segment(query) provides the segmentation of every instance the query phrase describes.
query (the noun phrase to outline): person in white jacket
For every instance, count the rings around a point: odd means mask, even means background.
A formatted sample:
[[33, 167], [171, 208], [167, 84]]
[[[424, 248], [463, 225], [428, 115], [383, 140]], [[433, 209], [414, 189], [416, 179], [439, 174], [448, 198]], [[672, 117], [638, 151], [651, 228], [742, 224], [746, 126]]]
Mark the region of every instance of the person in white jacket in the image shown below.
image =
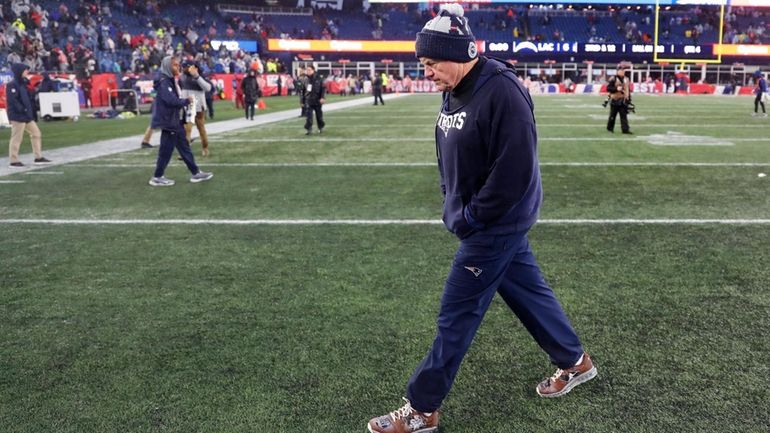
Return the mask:
[[[211, 86], [200, 74], [197, 65], [191, 61], [186, 61], [182, 63], [183, 69], [183, 74], [179, 82], [181, 90], [181, 98], [195, 97], [195, 103], [189, 110], [195, 110], [194, 121], [199, 134], [202, 146], [202, 154], [204, 157], [209, 155], [209, 143], [205, 125], [205, 113], [207, 112], [206, 97], [206, 92], [211, 91]], [[192, 142], [191, 138], [192, 122], [186, 121], [184, 127], [188, 141]]]

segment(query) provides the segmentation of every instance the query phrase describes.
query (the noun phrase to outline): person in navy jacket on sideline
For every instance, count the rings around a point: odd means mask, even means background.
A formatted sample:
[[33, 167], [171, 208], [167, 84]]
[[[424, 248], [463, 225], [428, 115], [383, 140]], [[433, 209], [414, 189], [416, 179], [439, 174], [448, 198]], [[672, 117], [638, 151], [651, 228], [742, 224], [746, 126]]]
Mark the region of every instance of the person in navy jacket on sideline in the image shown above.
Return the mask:
[[542, 191], [537, 150], [537, 134], [532, 100], [508, 63], [478, 56], [475, 40], [460, 5], [448, 4], [416, 36], [416, 55], [424, 67], [426, 78], [432, 80], [443, 93], [443, 101], [435, 129], [436, 145], [441, 191], [444, 196], [443, 220], [447, 228], [459, 238], [460, 244], [445, 283], [438, 316], [436, 337], [430, 350], [411, 376], [406, 388], [406, 405], [390, 413], [370, 420], [367, 428], [374, 433], [428, 433], [438, 430], [439, 409], [450, 390], [461, 363], [494, 296], [498, 293], [557, 367], [556, 373], [538, 384], [534, 389], [541, 397], [558, 397], [596, 376], [597, 371], [556, 297], [541, 273], [529, 243], [527, 233], [537, 220], [542, 198]]
[[176, 148], [191, 174], [190, 182], [196, 183], [206, 181], [212, 178], [214, 174], [201, 171], [196, 164], [185, 132], [183, 121], [180, 117], [180, 111], [189, 109], [193, 98], [182, 99], [178, 96], [180, 92], [176, 79], [180, 73], [180, 67], [179, 60], [168, 55], [161, 61], [160, 76], [154, 83], [156, 97], [153, 103], [151, 129], [162, 129], [155, 173], [148, 183], [152, 186], [172, 186], [176, 182], [165, 177], [164, 172], [170, 161], [174, 148]]
[[42, 135], [37, 125], [37, 111], [35, 105], [34, 95], [29, 89], [29, 67], [21, 63], [13, 63], [11, 67], [14, 78], [6, 87], [7, 114], [11, 127], [11, 135], [9, 145], [9, 159], [11, 167], [25, 167], [19, 159], [19, 151], [25, 130], [30, 137], [34, 155], [34, 165], [48, 164], [52, 162], [42, 156]]

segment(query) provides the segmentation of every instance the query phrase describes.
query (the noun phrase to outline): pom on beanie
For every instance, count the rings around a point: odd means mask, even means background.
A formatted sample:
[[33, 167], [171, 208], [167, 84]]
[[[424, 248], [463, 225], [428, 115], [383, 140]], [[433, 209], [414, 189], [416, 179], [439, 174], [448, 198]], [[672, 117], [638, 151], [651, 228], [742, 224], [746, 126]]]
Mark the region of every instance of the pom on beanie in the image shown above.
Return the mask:
[[464, 11], [461, 5], [455, 3], [442, 5], [437, 16], [427, 22], [421, 31], [416, 35], [416, 57], [421, 57], [465, 63], [477, 58], [478, 54], [475, 39], [469, 26], [468, 20], [464, 15]]
[[464, 10], [462, 6], [460, 4], [456, 3], [447, 3], [449, 4], [444, 4], [440, 6], [440, 10], [444, 10], [453, 15], [458, 16], [464, 16]]

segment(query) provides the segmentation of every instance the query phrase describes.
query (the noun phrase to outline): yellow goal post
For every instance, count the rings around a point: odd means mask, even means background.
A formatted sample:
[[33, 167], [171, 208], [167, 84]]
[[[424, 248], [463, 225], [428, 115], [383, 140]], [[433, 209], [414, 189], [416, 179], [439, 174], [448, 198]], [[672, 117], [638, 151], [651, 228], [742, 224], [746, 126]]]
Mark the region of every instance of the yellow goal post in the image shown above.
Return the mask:
[[699, 58], [668, 58], [660, 57], [658, 50], [659, 45], [660, 13], [660, 0], [655, 0], [655, 17], [654, 36], [653, 59], [654, 63], [680, 63], [682, 69], [685, 64], [718, 64], [722, 62], [722, 44], [724, 28], [724, 16], [726, 0], [685, 0], [677, 2], [677, 5], [720, 6], [718, 40], [715, 44], [714, 52], [716, 52], [716, 58], [705, 59]]

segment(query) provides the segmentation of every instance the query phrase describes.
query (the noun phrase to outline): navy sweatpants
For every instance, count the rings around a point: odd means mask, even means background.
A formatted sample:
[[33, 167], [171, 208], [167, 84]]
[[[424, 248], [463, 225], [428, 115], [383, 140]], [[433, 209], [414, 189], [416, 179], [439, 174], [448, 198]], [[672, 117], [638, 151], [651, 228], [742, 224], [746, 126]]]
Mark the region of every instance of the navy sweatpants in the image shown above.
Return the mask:
[[187, 140], [184, 128], [180, 125], [178, 129], [172, 130], [162, 129], [160, 144], [154, 177], [162, 177], [166, 168], [169, 163], [173, 153], [174, 148], [176, 148], [190, 172], [194, 175], [200, 171], [194, 160], [194, 157], [189, 144]]
[[439, 408], [450, 389], [463, 359], [482, 320], [495, 294], [499, 293], [554, 364], [561, 368], [569, 368], [578, 361], [583, 352], [581, 343], [553, 292], [543, 278], [529, 244], [526, 232], [506, 235], [491, 235], [480, 233], [461, 241], [445, 284], [437, 324], [437, 334], [431, 349], [414, 372], [407, 386], [407, 397], [415, 409], [422, 412], [431, 412]]

